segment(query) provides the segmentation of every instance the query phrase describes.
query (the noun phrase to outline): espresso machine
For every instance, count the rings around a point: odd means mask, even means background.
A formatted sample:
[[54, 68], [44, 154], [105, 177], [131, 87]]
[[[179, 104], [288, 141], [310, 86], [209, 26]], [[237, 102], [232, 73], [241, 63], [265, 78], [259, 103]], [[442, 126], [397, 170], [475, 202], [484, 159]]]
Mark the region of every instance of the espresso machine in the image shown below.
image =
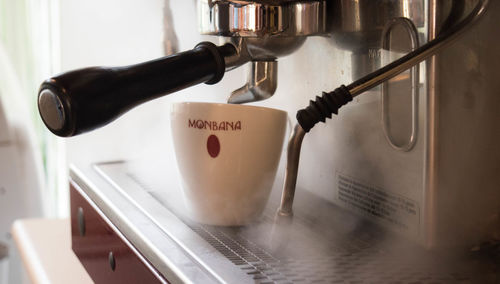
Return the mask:
[[[227, 91], [227, 103], [253, 103], [287, 110], [292, 118], [291, 134], [273, 192], [261, 222], [245, 227], [217, 227], [195, 223], [184, 215], [178, 202], [179, 186], [175, 178], [165, 178], [165, 173], [175, 173], [175, 162], [155, 161], [151, 167], [129, 161], [93, 161], [72, 165], [70, 172], [73, 249], [96, 282], [117, 283], [127, 281], [162, 283], [309, 283], [313, 282], [402, 283], [499, 282], [500, 206], [500, 152], [495, 144], [500, 135], [500, 98], [497, 94], [496, 68], [500, 60], [496, 53], [500, 43], [494, 37], [500, 6], [493, 1], [386, 0], [382, 1], [327, 0], [321, 1], [265, 0], [256, 1], [198, 0], [196, 6], [200, 33], [211, 37], [193, 49], [148, 62], [125, 67], [94, 67], [67, 72], [47, 80], [41, 86], [38, 100], [41, 117], [49, 130], [60, 136], [74, 136], [107, 124], [139, 104], [199, 83], [224, 84], [224, 74], [240, 67], [248, 69], [247, 79], [239, 89]], [[176, 51], [175, 41], [182, 39], [174, 24], [166, 18], [165, 45], [167, 50]], [[173, 15], [166, 0], [166, 15]]]

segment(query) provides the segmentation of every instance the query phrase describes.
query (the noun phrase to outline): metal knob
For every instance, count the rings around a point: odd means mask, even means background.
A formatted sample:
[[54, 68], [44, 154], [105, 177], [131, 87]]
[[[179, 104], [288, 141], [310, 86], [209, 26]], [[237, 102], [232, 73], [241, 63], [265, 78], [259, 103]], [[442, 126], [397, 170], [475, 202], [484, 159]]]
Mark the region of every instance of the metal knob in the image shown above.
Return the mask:
[[80, 236], [85, 236], [86, 232], [86, 226], [84, 213], [83, 208], [79, 207], [77, 211], [77, 216], [78, 228]]
[[113, 251], [109, 252], [108, 257], [109, 264], [112, 271], [115, 271], [116, 267], [116, 262], [113, 252], [111, 252]]

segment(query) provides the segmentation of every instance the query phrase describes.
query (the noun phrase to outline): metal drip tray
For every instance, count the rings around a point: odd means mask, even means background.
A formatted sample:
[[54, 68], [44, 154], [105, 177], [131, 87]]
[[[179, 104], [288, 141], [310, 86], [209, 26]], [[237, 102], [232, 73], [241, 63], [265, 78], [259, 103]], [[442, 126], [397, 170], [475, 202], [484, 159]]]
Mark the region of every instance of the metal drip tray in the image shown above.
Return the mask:
[[[165, 237], [174, 241], [194, 264], [210, 275], [213, 282], [241, 283], [460, 283], [493, 282], [497, 280], [499, 246], [490, 245], [487, 252], [480, 246], [473, 251], [466, 249], [457, 249], [451, 252], [429, 252], [390, 233], [303, 190], [297, 190], [294, 221], [291, 226], [277, 230], [272, 226], [279, 198], [279, 185], [275, 188], [261, 220], [249, 226], [241, 227], [221, 227], [198, 224], [183, 214], [182, 192], [176, 180], [168, 179], [158, 171], [151, 171], [152, 167], [144, 167], [125, 162], [99, 163], [93, 168], [109, 183], [165, 233]], [[162, 272], [158, 264], [161, 259], [168, 259], [168, 252], [158, 252], [153, 249], [141, 249], [146, 241], [148, 248], [155, 247], [155, 240], [144, 240], [132, 238], [131, 242]], [[164, 253], [164, 257], [151, 260], [150, 256]], [[77, 179], [78, 173], [73, 169], [72, 178]], [[117, 226], [127, 236], [127, 230]]]

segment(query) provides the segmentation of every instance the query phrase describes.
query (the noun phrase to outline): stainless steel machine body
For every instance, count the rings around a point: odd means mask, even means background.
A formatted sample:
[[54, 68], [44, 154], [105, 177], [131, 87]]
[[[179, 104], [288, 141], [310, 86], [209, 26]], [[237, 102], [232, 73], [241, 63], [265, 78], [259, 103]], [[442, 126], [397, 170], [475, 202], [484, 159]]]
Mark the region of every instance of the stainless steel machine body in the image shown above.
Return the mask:
[[[423, 217], [423, 238], [428, 245], [461, 243], [498, 238], [500, 201], [500, 150], [495, 143], [500, 137], [500, 98], [498, 94], [499, 85], [497, 81], [500, 58], [497, 51], [500, 46], [499, 39], [491, 36], [497, 29], [500, 9], [499, 2], [492, 1], [489, 10], [481, 22], [454, 45], [427, 63], [427, 108], [425, 165], [423, 194], [425, 213]], [[446, 13], [437, 6], [431, 6], [431, 13], [436, 16], [434, 21], [430, 20], [431, 32], [433, 38]]]
[[[313, 149], [306, 142], [303, 157], [310, 166], [312, 161], [307, 158], [313, 155], [320, 167], [304, 168], [308, 175], [330, 176], [330, 193], [327, 186], [321, 187], [320, 194], [335, 203], [405, 235], [426, 247], [441, 247], [471, 245], [487, 240], [497, 240], [500, 202], [500, 181], [498, 177], [500, 153], [492, 144], [500, 134], [500, 102], [496, 92], [496, 80], [489, 76], [496, 73], [497, 57], [494, 51], [499, 44], [489, 36], [497, 25], [495, 14], [500, 11], [497, 4], [492, 3], [482, 21], [471, 29], [453, 45], [443, 50], [435, 57], [420, 66], [397, 76], [380, 88], [369, 91], [341, 110], [339, 115], [320, 130], [312, 130]], [[414, 1], [386, 1], [375, 7], [367, 1], [339, 1], [341, 13], [356, 13], [367, 19], [372, 17], [386, 24], [380, 30], [376, 24], [364, 26], [362, 19], [358, 22], [343, 21], [333, 26], [332, 39], [341, 51], [334, 51], [351, 56], [351, 64], [342, 65], [341, 72], [350, 71], [350, 80], [354, 80], [401, 55], [438, 36], [440, 29], [468, 14], [477, 1], [432, 2]], [[386, 5], [397, 6], [401, 3], [405, 9], [386, 9]], [[423, 19], [421, 12], [411, 13], [412, 9], [429, 12]], [[328, 135], [329, 144], [322, 143], [321, 135]], [[393, 20], [405, 15], [405, 20], [398, 24]], [[316, 154], [318, 149], [325, 149], [329, 154]], [[317, 188], [309, 179], [306, 188]], [[404, 15], [390, 14], [403, 11]], [[359, 11], [371, 11], [364, 14]]]
[[[310, 190], [339, 205], [403, 234], [424, 246], [431, 248], [466, 245], [497, 238], [500, 206], [499, 151], [493, 144], [500, 136], [500, 105], [494, 76], [498, 59], [495, 50], [500, 44], [496, 39], [491, 37], [497, 24], [495, 15], [500, 12], [497, 4], [491, 3], [480, 22], [467, 30], [455, 43], [441, 50], [439, 54], [399, 75], [377, 88], [368, 91], [340, 110], [339, 116], [312, 130], [304, 144], [298, 186]], [[311, 37], [291, 50], [296, 51], [289, 59], [294, 71], [277, 72], [281, 82], [275, 92], [285, 94], [272, 101], [271, 106], [284, 107], [292, 113], [305, 105], [304, 100], [311, 99], [322, 91], [328, 91], [343, 83], [348, 84], [376, 70], [437, 37], [469, 14], [479, 1], [425, 1], [421, 0], [365, 1], [340, 0], [324, 2], [327, 7], [327, 28], [321, 37]], [[201, 13], [201, 32], [244, 39], [251, 38], [259, 45], [263, 38], [281, 37], [295, 33], [297, 23], [292, 20], [292, 29], [286, 30], [284, 24], [271, 25], [269, 29], [262, 25], [243, 26], [231, 24], [236, 19], [253, 19], [255, 14], [247, 11], [261, 11], [265, 5], [289, 5], [291, 1], [214, 1], [211, 12]], [[270, 45], [258, 50], [279, 50], [284, 47]], [[229, 14], [222, 23], [218, 17], [206, 17], [212, 15]], [[225, 6], [226, 12], [212, 12]], [[289, 94], [306, 97], [301, 100]], [[269, 22], [282, 24], [283, 20]]]
[[[397, 76], [378, 88], [370, 90], [342, 109], [339, 115], [320, 130], [316, 129], [307, 137], [314, 142], [305, 143], [302, 157], [307, 165], [299, 171], [298, 184], [318, 193], [327, 199], [405, 235], [426, 247], [469, 245], [497, 237], [500, 204], [499, 151], [492, 145], [500, 136], [500, 116], [496, 80], [489, 76], [496, 73], [497, 57], [494, 51], [500, 43], [490, 36], [497, 25], [494, 19], [499, 7], [493, 2], [481, 22], [465, 32], [464, 36], [429, 60]], [[316, 83], [330, 90], [336, 85], [357, 80], [437, 37], [440, 31], [448, 29], [468, 15], [479, 1], [425, 1], [421, 0], [389, 1], [342, 1], [326, 1], [328, 9], [326, 34], [321, 39], [312, 37], [293, 56], [297, 62], [306, 58], [314, 58], [295, 70], [314, 75], [280, 74], [280, 78], [295, 82], [290, 86], [278, 87], [277, 93], [299, 93], [312, 99], [316, 94], [309, 87]], [[236, 37], [270, 37], [274, 34], [287, 34], [279, 23], [269, 29], [257, 25], [249, 28], [231, 24], [236, 19], [252, 18], [245, 5], [255, 8], [269, 3], [250, 4], [246, 2], [219, 1], [230, 7], [235, 4], [235, 13], [229, 13], [229, 24], [218, 24], [201, 17], [201, 32]], [[276, 106], [292, 104], [296, 111], [297, 102], [293, 97], [289, 103], [283, 98], [277, 100]], [[317, 176], [324, 177], [319, 186], [315, 184]], [[296, 84], [298, 76], [307, 84]], [[319, 75], [323, 81], [310, 78]]]

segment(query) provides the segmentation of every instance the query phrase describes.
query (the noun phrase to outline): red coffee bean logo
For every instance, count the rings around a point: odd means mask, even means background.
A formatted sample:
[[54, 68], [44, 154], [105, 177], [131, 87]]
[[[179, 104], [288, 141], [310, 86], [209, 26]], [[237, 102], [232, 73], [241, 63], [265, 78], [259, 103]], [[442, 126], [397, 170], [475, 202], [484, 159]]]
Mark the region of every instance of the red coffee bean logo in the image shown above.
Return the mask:
[[216, 158], [220, 152], [220, 143], [218, 137], [215, 135], [210, 135], [207, 140], [207, 150], [209, 154], [212, 158]]

